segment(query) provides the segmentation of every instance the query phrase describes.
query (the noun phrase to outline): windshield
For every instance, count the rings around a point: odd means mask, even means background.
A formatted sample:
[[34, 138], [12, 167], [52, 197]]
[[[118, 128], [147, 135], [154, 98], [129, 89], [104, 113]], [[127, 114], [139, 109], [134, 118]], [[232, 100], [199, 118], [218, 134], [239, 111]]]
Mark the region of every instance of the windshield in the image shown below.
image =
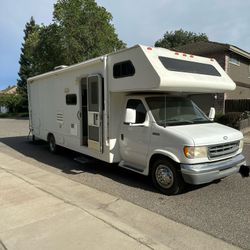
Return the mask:
[[163, 96], [157, 96], [153, 97], [149, 97], [145, 99], [152, 113], [157, 124], [161, 126], [187, 125], [188, 124], [209, 123], [211, 122], [201, 110], [189, 99], [183, 97]]

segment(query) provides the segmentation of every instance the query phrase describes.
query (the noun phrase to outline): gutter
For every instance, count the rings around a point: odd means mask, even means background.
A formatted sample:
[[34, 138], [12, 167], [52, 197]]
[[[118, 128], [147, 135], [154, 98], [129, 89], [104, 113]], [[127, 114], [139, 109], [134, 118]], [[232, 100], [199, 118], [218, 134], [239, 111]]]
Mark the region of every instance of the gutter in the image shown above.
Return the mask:
[[242, 56], [250, 60], [250, 54], [249, 53], [234, 46], [230, 45], [229, 48], [229, 50]]

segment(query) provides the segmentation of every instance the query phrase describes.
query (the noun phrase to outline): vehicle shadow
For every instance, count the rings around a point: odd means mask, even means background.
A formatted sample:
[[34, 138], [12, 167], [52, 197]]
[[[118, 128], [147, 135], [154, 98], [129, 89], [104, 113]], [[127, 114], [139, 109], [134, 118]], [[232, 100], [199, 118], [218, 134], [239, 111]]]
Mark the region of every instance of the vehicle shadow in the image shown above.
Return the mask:
[[74, 151], [65, 148], [59, 147], [57, 154], [53, 154], [49, 152], [48, 147], [46, 142], [39, 140], [32, 142], [31, 139], [26, 136], [20, 136], [18, 137], [12, 137], [0, 138], [0, 142], [4, 144], [27, 157], [31, 158], [40, 163], [38, 165], [45, 164], [44, 168], [47, 166], [55, 168], [68, 175], [77, 175], [85, 173], [101, 175], [114, 181], [133, 187], [142, 189], [153, 192], [157, 192], [154, 187], [150, 184], [149, 178], [128, 170], [120, 168], [117, 164], [110, 164], [85, 156], [89, 160], [84, 163], [80, 163], [73, 160], [76, 158], [83, 155]]
[[[109, 164], [86, 156], [87, 161], [85, 163], [81, 163], [74, 161], [74, 159], [83, 155], [74, 151], [61, 147], [58, 148], [58, 153], [54, 154], [50, 153], [48, 149], [47, 143], [41, 140], [37, 140], [33, 142], [26, 136], [20, 136], [16, 137], [12, 137], [0, 138], [0, 142], [4, 144], [27, 157], [35, 160], [40, 163], [45, 164], [43, 168], [50, 167], [55, 168], [68, 175], [78, 175], [86, 173], [91, 174], [98, 174], [111, 179], [116, 182], [133, 187], [156, 193], [159, 193], [151, 184], [150, 178], [141, 175], [131, 171], [121, 168], [116, 164]], [[203, 187], [210, 185], [211, 184], [195, 185], [187, 185], [183, 194], [194, 191]], [[213, 182], [213, 184], [218, 182]]]

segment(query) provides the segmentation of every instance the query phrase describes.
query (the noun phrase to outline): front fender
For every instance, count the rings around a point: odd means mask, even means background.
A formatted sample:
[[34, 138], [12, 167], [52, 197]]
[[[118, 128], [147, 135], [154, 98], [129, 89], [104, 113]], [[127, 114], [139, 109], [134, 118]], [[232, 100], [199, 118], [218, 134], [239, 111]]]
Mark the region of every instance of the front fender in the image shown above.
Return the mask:
[[143, 173], [148, 175], [150, 166], [150, 162], [151, 158], [155, 155], [160, 155], [165, 156], [169, 158], [175, 162], [178, 163], [180, 163], [180, 159], [174, 154], [171, 152], [165, 150], [159, 149], [154, 150], [150, 155], [149, 155], [147, 163], [147, 171], [146, 171]]

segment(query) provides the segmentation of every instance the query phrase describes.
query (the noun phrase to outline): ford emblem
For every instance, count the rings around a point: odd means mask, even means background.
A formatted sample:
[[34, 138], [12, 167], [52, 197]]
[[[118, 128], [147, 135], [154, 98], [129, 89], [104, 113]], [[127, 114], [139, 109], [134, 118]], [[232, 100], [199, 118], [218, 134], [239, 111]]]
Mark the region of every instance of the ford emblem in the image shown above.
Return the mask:
[[224, 136], [223, 139], [226, 140], [228, 139], [228, 136]]

